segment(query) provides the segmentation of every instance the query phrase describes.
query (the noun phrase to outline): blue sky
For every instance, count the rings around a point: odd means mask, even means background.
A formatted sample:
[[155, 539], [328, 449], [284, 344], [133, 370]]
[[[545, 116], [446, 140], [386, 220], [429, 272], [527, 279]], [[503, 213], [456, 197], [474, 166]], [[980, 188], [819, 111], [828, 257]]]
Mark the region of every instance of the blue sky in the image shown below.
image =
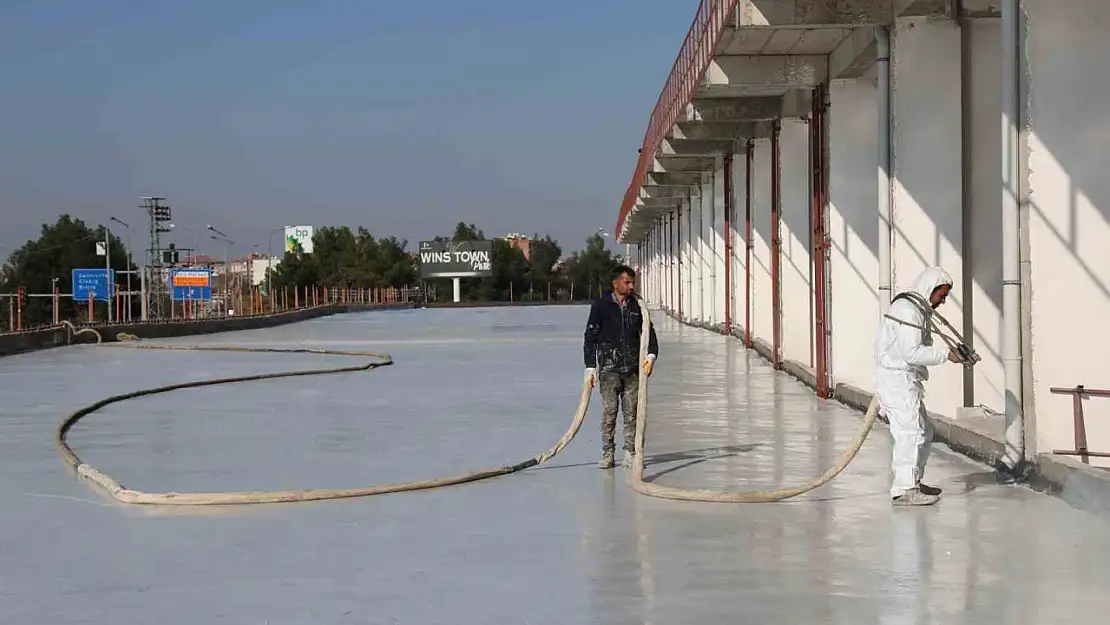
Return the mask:
[[375, 234], [416, 240], [450, 232], [457, 220], [472, 221], [491, 235], [513, 231], [551, 233], [570, 252], [599, 227], [611, 232], [650, 112], [696, 8], [696, 0], [635, 2], [612, 0], [513, 1], [249, 0], [0, 0], [0, 214], [3, 218], [0, 252], [3, 257], [63, 211], [97, 224], [113, 215], [131, 223], [139, 250], [146, 218], [138, 206], [141, 195], [165, 195], [182, 230], [213, 224], [247, 249], [254, 243], [266, 247], [265, 231], [292, 224], [366, 226]]

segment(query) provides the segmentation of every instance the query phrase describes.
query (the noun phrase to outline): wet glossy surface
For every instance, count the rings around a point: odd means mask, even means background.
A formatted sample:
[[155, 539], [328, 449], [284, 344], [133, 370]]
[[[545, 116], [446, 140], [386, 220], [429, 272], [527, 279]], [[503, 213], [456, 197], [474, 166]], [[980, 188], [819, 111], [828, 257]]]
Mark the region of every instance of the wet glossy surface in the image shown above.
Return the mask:
[[[112, 505], [66, 472], [52, 447], [52, 431], [63, 414], [107, 394], [183, 380], [349, 361], [295, 356], [146, 352], [76, 347], [0, 359], [0, 462], [0, 623], [412, 623], [416, 624], [753, 623], [1048, 623], [1080, 618], [1099, 623], [1110, 608], [1110, 524], [1045, 495], [995, 483], [988, 470], [938, 447], [926, 480], [946, 489], [943, 501], [932, 509], [891, 509], [887, 495], [889, 444], [886, 428], [876, 429], [855, 463], [829, 486], [782, 504], [694, 504], [651, 499], [629, 492], [620, 471], [598, 471], [599, 402], [596, 396], [580, 438], [546, 468], [451, 489], [301, 505], [172, 510]], [[76, 427], [70, 440], [79, 455], [129, 486], [150, 491], [355, 486], [428, 477], [523, 459], [553, 444], [569, 424], [582, 374], [581, 335], [587, 310], [578, 308], [409, 311], [342, 316], [277, 329], [185, 339], [180, 342], [320, 346], [390, 351], [399, 364], [374, 372], [183, 391], [111, 407]], [[656, 313], [663, 350], [653, 378], [648, 473], [674, 485], [753, 488], [801, 482], [825, 470], [853, 436], [860, 416], [834, 403], [818, 401], [805, 387], [746, 353], [737, 341], [680, 326]]]

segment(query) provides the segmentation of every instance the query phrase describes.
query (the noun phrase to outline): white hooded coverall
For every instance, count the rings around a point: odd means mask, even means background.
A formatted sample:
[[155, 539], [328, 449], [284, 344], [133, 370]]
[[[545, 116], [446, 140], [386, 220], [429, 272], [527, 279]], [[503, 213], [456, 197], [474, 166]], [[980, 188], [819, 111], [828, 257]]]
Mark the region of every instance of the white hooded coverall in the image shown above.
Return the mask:
[[[891, 497], [898, 497], [919, 484], [929, 455], [933, 432], [923, 403], [924, 389], [923, 382], [929, 378], [927, 367], [947, 362], [950, 349], [942, 341], [934, 344], [932, 335], [924, 330], [897, 322], [884, 316], [880, 320], [875, 346], [876, 372], [876, 389], [880, 410], [888, 419], [893, 440]], [[952, 277], [940, 267], [928, 267], [913, 283], [910, 290], [928, 301], [933, 291], [940, 285], [953, 285]], [[924, 314], [918, 305], [903, 298], [892, 302], [887, 314], [915, 326], [927, 327], [932, 308]]]

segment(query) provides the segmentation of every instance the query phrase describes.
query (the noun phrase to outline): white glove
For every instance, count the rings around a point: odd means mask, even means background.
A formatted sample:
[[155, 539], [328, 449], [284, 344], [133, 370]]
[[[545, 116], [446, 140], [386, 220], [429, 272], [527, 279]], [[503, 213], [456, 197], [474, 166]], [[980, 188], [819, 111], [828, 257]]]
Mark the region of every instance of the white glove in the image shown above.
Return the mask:
[[597, 381], [597, 372], [596, 368], [591, 367], [585, 369], [586, 379], [591, 387], [595, 385]]
[[643, 364], [643, 369], [646, 375], [650, 377], [653, 369], [653, 365], [656, 358], [656, 354], [652, 354], [648, 353]]

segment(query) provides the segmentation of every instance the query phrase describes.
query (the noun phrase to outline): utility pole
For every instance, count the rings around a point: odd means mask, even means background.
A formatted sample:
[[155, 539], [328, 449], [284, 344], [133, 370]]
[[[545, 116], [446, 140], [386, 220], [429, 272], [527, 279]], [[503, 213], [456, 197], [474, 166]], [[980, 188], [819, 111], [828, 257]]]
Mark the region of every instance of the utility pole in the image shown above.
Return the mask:
[[105, 253], [107, 293], [107, 319], [109, 324], [113, 322], [113, 283], [111, 270], [110, 249], [110, 229], [105, 225], [105, 238], [104, 243], [105, 249]]
[[143, 203], [140, 207], [146, 210], [150, 221], [150, 238], [147, 263], [144, 269], [144, 277], [146, 281], [144, 300], [147, 317], [164, 318], [164, 298], [167, 292], [163, 287], [163, 282], [165, 265], [161, 246], [160, 235], [171, 230], [166, 226], [171, 220], [171, 208], [161, 204], [166, 198], [158, 197], [142, 197]]
[[125, 321], [131, 322], [132, 318], [132, 304], [133, 298], [131, 277], [133, 264], [130, 234], [130, 228], [129, 224], [112, 216], [109, 221], [114, 221], [122, 225], [126, 228], [128, 233], [127, 238], [127, 270], [126, 289], [127, 295], [126, 299], [127, 303]]
[[230, 283], [231, 275], [228, 259], [228, 246], [235, 245], [235, 242], [228, 238], [222, 232], [208, 224], [207, 229], [217, 233], [221, 236], [211, 235], [210, 238], [224, 244], [222, 278], [224, 315], [227, 316], [228, 312], [231, 293]]

